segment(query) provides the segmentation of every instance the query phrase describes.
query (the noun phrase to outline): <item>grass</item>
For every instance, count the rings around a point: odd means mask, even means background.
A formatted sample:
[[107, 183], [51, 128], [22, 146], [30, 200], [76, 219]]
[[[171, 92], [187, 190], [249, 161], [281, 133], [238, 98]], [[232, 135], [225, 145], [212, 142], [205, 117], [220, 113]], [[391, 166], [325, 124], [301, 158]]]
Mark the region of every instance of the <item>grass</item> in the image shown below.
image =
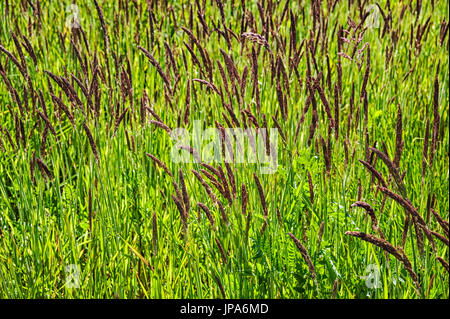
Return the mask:
[[[371, 243], [345, 234], [348, 230], [378, 235], [364, 209], [350, 206], [357, 201], [367, 202], [373, 209], [385, 239], [398, 249], [402, 244], [406, 212], [400, 204], [377, 189], [378, 182], [358, 159], [367, 160], [381, 173], [390, 190], [409, 200], [426, 223], [426, 229], [445, 235], [430, 207], [448, 222], [449, 192], [449, 149], [448, 28], [441, 43], [440, 32], [449, 24], [449, 4], [441, 0], [421, 4], [391, 3], [388, 10], [385, 0], [379, 3], [385, 15], [391, 14], [390, 26], [383, 35], [385, 22], [380, 14], [379, 27], [363, 23], [364, 33], [351, 27], [353, 21], [358, 26], [369, 6], [360, 9], [357, 1], [319, 1], [320, 16], [314, 25], [314, 5], [304, 2], [262, 3], [263, 20], [257, 4], [228, 1], [207, 2], [199, 8], [185, 1], [165, 4], [142, 1], [99, 1], [102, 19], [94, 1], [77, 2], [79, 19], [87, 41], [79, 30], [67, 27], [69, 2], [1, 2], [0, 45], [0, 70], [5, 75], [0, 82], [0, 298], [332, 298], [449, 298], [449, 274], [436, 257], [448, 262], [448, 246], [434, 236], [435, 251], [422, 230], [424, 251], [421, 255], [412, 219], [403, 249], [418, 279], [419, 289], [401, 261]], [[220, 209], [193, 173], [205, 168], [197, 163], [175, 163], [170, 156], [174, 144], [167, 132], [149, 121], [161, 121], [170, 128], [183, 127], [192, 133], [196, 119], [204, 127], [228, 126], [223, 114], [231, 118], [221, 98], [230, 104], [226, 86], [230, 92], [233, 112], [242, 125], [241, 111], [247, 109], [263, 127], [263, 113], [269, 127], [276, 127], [275, 118], [287, 141], [278, 140], [278, 168], [274, 174], [260, 174], [260, 163], [230, 163], [237, 191], [231, 203], [201, 174], [224, 208], [229, 224], [225, 224]], [[397, 169], [400, 175], [404, 173], [404, 194], [381, 159], [367, 149], [373, 145], [394, 160], [399, 106], [401, 111], [403, 149]], [[231, 57], [240, 79], [247, 67], [244, 96], [236, 80], [236, 95], [222, 50]], [[317, 108], [317, 125], [309, 139], [314, 107], [310, 106], [295, 138], [298, 122], [312, 90]], [[82, 107], [59, 86], [46, 71], [69, 80]], [[380, 287], [368, 288], [365, 277], [371, 264], [380, 267]], [[185, 201], [175, 193], [174, 181], [181, 190], [180, 169], [183, 175], [190, 206], [188, 216], [184, 217]], [[67, 265], [79, 266], [79, 288], [69, 288]], [[322, 88], [339, 132], [337, 140], [316, 85]], [[252, 47], [256, 53], [259, 102], [253, 89]], [[248, 31], [265, 37], [267, 44], [253, 42], [240, 36]], [[427, 119], [430, 131], [423, 175], [422, 168], [424, 140]], [[361, 37], [360, 43], [337, 42], [340, 27], [351, 32], [341, 34], [348, 39]], [[73, 118], [73, 125], [50, 92], [62, 100]], [[168, 167], [174, 179], [145, 154], [152, 154]], [[204, 211], [197, 203], [206, 204], [215, 222], [214, 231]], [[244, 215], [242, 211], [243, 184], [249, 196]], [[370, 46], [370, 68], [365, 90], [363, 85]], [[88, 88], [88, 94], [71, 78], [72, 73]], [[140, 108], [144, 101], [161, 119]], [[200, 79], [213, 83], [218, 92], [195, 80]], [[201, 12], [208, 27], [207, 35], [197, 12]], [[335, 84], [337, 89], [339, 117], [335, 111]], [[317, 49], [307, 54], [309, 43], [317, 43]], [[224, 163], [220, 163], [230, 186], [231, 181]], [[19, 39], [23, 60], [11, 33]], [[279, 92], [286, 100], [286, 110], [280, 105]], [[37, 59], [25, 48], [27, 38]], [[182, 27], [193, 31], [199, 46]], [[217, 62], [223, 66], [226, 79], [224, 83]], [[441, 121], [433, 139], [437, 113]], [[148, 50], [154, 60], [149, 59], [138, 46]], [[274, 22], [269, 33], [265, 28], [270, 18]], [[47, 117], [56, 135], [36, 109]], [[279, 56], [284, 68], [274, 68]], [[260, 198], [264, 196], [267, 207], [267, 217]], [[8, 81], [17, 92], [17, 99], [8, 87]], [[367, 94], [367, 110], [365, 114], [363, 94]], [[170, 47], [176, 69], [164, 43]], [[355, 51], [353, 62], [338, 52], [350, 56]], [[188, 103], [190, 115], [183, 121]], [[434, 147], [435, 153], [432, 164], [429, 157]], [[19, 67], [5, 51], [16, 57]], [[259, 191], [254, 173], [262, 185]], [[340, 83], [338, 65], [343, 69]], [[248, 127], [254, 126], [246, 114]], [[244, 11], [247, 20], [241, 28]], [[194, 59], [184, 42], [192, 48]], [[352, 85], [355, 93], [351, 107]], [[37, 96], [41, 90], [44, 104]], [[179, 208], [171, 195], [179, 199]], [[309, 90], [307, 83], [317, 84]]]

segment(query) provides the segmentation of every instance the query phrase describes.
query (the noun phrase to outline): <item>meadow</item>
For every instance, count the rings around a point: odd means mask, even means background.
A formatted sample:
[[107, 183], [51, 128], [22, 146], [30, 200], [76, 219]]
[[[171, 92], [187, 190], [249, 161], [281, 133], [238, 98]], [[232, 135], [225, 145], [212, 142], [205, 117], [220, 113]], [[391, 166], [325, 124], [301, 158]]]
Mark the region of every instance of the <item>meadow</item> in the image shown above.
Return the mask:
[[[449, 299], [449, 5], [447, 1], [280, 0], [242, 1], [236, 0], [158, 1], [152, 0], [80, 1], [0, 0], [0, 298], [152, 298]], [[237, 161], [224, 155], [219, 163], [205, 160], [207, 141], [179, 145], [172, 133], [181, 128], [193, 133], [195, 126], [218, 129], [221, 155], [232, 154], [242, 145], [226, 129], [247, 129], [245, 156], [254, 150], [256, 138], [263, 143], [266, 155], [277, 163], [273, 171], [264, 171], [265, 162]], [[265, 138], [257, 129], [275, 129], [275, 138]], [[189, 160], [182, 162], [173, 159], [182, 152]]]

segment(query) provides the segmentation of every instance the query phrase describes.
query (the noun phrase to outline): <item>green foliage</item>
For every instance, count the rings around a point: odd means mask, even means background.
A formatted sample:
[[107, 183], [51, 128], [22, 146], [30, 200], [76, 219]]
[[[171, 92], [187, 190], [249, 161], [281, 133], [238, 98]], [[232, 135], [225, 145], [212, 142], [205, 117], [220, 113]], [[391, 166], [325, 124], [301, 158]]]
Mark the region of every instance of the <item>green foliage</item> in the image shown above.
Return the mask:
[[[408, 197], [432, 231], [443, 232], [430, 210], [432, 196], [435, 210], [448, 222], [449, 192], [449, 126], [448, 31], [442, 45], [439, 39], [443, 20], [448, 24], [448, 1], [423, 2], [420, 12], [411, 4], [379, 2], [385, 14], [391, 16], [390, 28], [383, 35], [383, 17], [378, 28], [368, 27], [357, 45], [342, 42], [345, 55], [361, 50], [362, 58], [351, 61], [338, 54], [337, 35], [340, 26], [351, 31], [349, 18], [359, 25], [362, 15], [355, 1], [320, 1], [321, 19], [328, 25], [314, 28], [310, 1], [290, 2], [285, 13], [285, 0], [271, 4], [273, 25], [267, 41], [275, 60], [278, 54], [286, 70], [289, 95], [281, 77], [272, 76], [269, 52], [260, 45], [240, 38], [242, 33], [252, 31], [252, 18], [258, 35], [264, 32], [257, 3], [248, 1], [245, 13], [240, 1], [223, 1], [223, 17], [229, 31], [225, 31], [216, 1], [206, 1], [201, 10], [209, 29], [207, 36], [193, 6], [194, 33], [213, 64], [210, 79], [200, 50], [180, 27], [190, 28], [190, 1], [149, 5], [150, 1], [99, 1], [108, 32], [104, 33], [94, 1], [78, 1], [78, 14], [86, 39], [79, 30], [66, 27], [69, 1], [19, 1], [0, 1], [0, 45], [24, 63], [36, 95], [32, 97], [28, 82], [5, 52], [0, 50], [0, 69], [18, 93], [24, 115], [3, 77], [0, 84], [0, 298], [221, 298], [221, 285], [227, 298], [331, 298], [336, 278], [335, 298], [449, 298], [449, 274], [435, 257], [449, 258], [448, 246], [436, 239], [436, 253], [425, 237], [425, 255], [418, 252], [414, 227], [410, 227], [404, 250], [420, 280], [421, 296], [416, 293], [415, 284], [401, 262], [369, 243], [345, 235], [346, 230], [375, 234], [363, 209], [350, 207], [357, 199], [371, 204], [387, 241], [400, 247], [406, 211], [396, 202], [376, 190], [377, 182], [357, 159], [365, 159], [366, 141], [361, 93], [368, 51], [364, 44], [370, 45], [370, 72], [367, 87], [369, 144], [381, 150], [383, 141], [391, 160], [395, 155], [397, 107], [401, 105], [404, 148], [400, 162]], [[275, 117], [288, 141], [278, 140], [278, 168], [274, 174], [259, 174], [259, 164], [237, 163], [231, 165], [236, 181], [237, 193], [231, 204], [211, 186], [223, 204], [230, 223], [225, 225], [220, 212], [191, 171], [204, 168], [197, 163], [176, 163], [171, 160], [172, 142], [168, 134], [148, 121], [157, 119], [148, 112], [143, 124], [140, 106], [147, 93], [149, 106], [169, 128], [183, 127], [192, 133], [195, 119], [204, 127], [215, 127], [215, 121], [226, 127], [224, 102], [230, 104], [216, 61], [227, 70], [220, 48], [232, 57], [240, 78], [248, 67], [246, 89], [241, 101], [231, 91], [232, 109], [240, 122], [243, 109], [248, 109], [262, 126], [264, 113], [269, 127], [275, 127]], [[306, 49], [309, 43], [318, 43], [311, 66], [314, 79], [322, 72], [321, 86], [334, 113], [334, 85], [338, 83], [337, 64], [342, 62], [342, 94], [339, 106], [339, 136], [337, 141], [317, 92], [318, 126], [308, 146], [312, 105], [294, 137], [308, 97]], [[430, 148], [432, 139], [434, 79], [437, 70], [440, 122], [436, 152], [432, 166], [427, 155], [427, 168], [422, 178], [422, 155], [426, 123], [430, 121]], [[173, 181], [180, 185], [179, 168], [183, 173], [191, 205], [186, 231], [171, 195], [175, 193]], [[89, 100], [70, 75], [75, 75], [91, 91], [96, 58], [98, 63], [98, 117], [89, 108]], [[69, 79], [82, 103], [84, 113], [44, 71]], [[371, 263], [380, 267], [381, 288], [369, 289], [363, 278]], [[309, 252], [317, 277], [317, 288], [306, 263], [288, 233], [295, 235]], [[258, 114], [252, 76], [252, 46], [257, 53], [258, 69], [257, 77], [261, 110]], [[170, 80], [172, 95], [158, 72], [138, 46], [148, 49]], [[255, 171], [261, 181], [268, 207], [267, 226], [262, 233], [265, 218], [254, 178]], [[79, 288], [68, 287], [66, 266], [79, 266]], [[327, 174], [320, 137], [330, 138], [331, 171]], [[247, 213], [251, 213], [249, 231], [246, 235], [247, 216], [242, 216], [242, 183], [248, 191]], [[51, 98], [52, 89], [73, 114], [74, 125]], [[288, 115], [284, 120], [277, 94], [278, 81], [287, 103]], [[217, 230], [213, 230], [198, 201], [210, 208]], [[145, 154], [153, 154], [167, 166], [174, 180]], [[99, 156], [98, 163], [82, 123], [89, 127]], [[373, 165], [388, 181], [389, 169], [378, 159]], [[35, 110], [45, 113], [56, 132], [56, 138], [50, 131]], [[184, 121], [188, 81], [190, 85], [190, 112], [188, 122]], [[292, 16], [296, 16], [296, 48], [291, 48]], [[209, 80], [223, 95], [223, 99], [212, 89], [192, 79]], [[164, 42], [171, 47], [180, 78], [176, 75]], [[11, 33], [19, 37], [25, 61], [21, 59]], [[53, 176], [49, 178], [35, 161], [41, 159]], [[311, 201], [307, 172], [311, 174], [315, 202]], [[191, 45], [201, 66], [196, 64], [184, 43]], [[426, 26], [421, 42], [416, 44], [417, 29]], [[26, 38], [36, 54], [36, 64], [25, 45]], [[222, 244], [228, 262], [224, 260], [215, 238]], [[130, 76], [131, 94], [126, 92], [126, 76]], [[355, 105], [349, 110], [353, 84]], [[297, 67], [291, 60], [300, 48]], [[16, 118], [22, 123], [26, 148]], [[317, 236], [323, 221], [323, 236]], [[389, 187], [397, 192], [393, 179]], [[45, 107], [37, 96], [42, 93]], [[128, 108], [122, 120], [117, 119]], [[224, 34], [229, 35], [229, 48]], [[156, 212], [156, 225], [151, 217]], [[91, 93], [93, 106], [97, 100]]]

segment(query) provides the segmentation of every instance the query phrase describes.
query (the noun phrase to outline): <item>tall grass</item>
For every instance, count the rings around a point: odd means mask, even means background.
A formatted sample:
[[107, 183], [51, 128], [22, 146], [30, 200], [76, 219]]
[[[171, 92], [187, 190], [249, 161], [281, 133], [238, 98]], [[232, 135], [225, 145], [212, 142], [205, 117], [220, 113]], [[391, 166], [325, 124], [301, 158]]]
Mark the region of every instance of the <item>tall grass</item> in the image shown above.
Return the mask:
[[[169, 2], [117, 0], [76, 2], [81, 28], [71, 28], [69, 2], [0, 1], [0, 298], [448, 298], [449, 87], [448, 1], [409, 3], [382, 1], [372, 8], [379, 13], [379, 25], [371, 24], [370, 6], [359, 1], [264, 1], [257, 3], [243, 1]], [[192, 132], [197, 120], [202, 128], [217, 127], [223, 140], [221, 153], [231, 153], [235, 139], [227, 135], [225, 128], [277, 128], [280, 142], [265, 139], [266, 156], [279, 160], [274, 174], [261, 174], [260, 163], [203, 163], [201, 150], [192, 144], [179, 146], [191, 156], [190, 163], [173, 162], [171, 132], [180, 126]], [[368, 287], [364, 279], [371, 264], [380, 268], [380, 286]], [[67, 282], [69, 265], [76, 265], [80, 271], [80, 287], [71, 289]], [[258, 137], [247, 131], [249, 153], [255, 148]]]

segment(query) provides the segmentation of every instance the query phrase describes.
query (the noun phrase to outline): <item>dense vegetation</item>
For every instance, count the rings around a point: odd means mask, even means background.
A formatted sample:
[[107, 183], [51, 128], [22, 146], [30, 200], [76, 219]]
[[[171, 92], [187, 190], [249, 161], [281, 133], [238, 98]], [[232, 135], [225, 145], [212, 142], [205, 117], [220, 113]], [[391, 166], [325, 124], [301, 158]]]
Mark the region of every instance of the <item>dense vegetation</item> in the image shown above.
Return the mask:
[[[152, 1], [66, 1], [0, 1], [0, 298], [449, 298], [448, 232], [449, 204], [449, 78], [449, 5], [447, 1], [305, 1]], [[199, 162], [202, 151], [183, 144], [180, 151], [191, 156], [189, 163], [174, 162], [172, 150], [176, 145], [170, 134], [177, 127], [193, 132], [195, 122], [204, 128], [218, 128], [222, 139], [229, 137], [224, 128], [276, 128], [279, 140], [266, 140], [267, 154], [277, 155], [278, 166], [272, 174], [261, 174], [261, 163]], [[230, 151], [225, 142], [221, 152]]]

